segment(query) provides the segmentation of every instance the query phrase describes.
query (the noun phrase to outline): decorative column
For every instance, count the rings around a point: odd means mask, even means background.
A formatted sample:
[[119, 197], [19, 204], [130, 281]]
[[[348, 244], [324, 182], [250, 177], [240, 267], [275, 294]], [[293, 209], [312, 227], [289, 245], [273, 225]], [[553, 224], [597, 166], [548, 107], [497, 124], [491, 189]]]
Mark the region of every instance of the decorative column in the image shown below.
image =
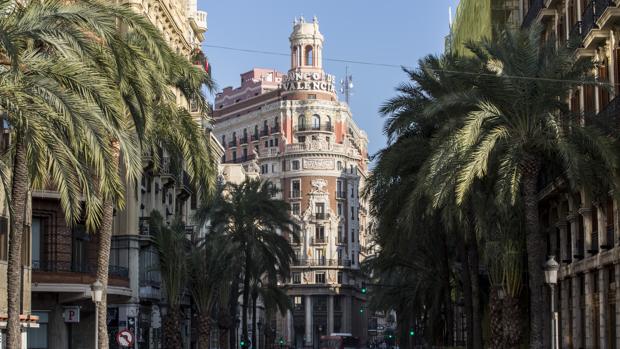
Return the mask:
[[601, 203], [596, 205], [597, 216], [592, 218], [597, 220], [597, 224], [599, 244], [599, 248], [602, 246], [609, 247], [613, 247], [613, 241], [607, 241], [607, 225], [605, 207], [605, 202]]
[[334, 331], [334, 295], [329, 295], [328, 297], [327, 312], [327, 335], [331, 335]]
[[585, 322], [586, 320], [585, 329], [585, 348], [594, 348], [595, 346], [594, 330], [593, 321], [594, 323], [593, 314], [593, 295], [594, 283], [596, 280], [596, 271], [584, 273], [585, 283]]
[[580, 283], [579, 277], [571, 277], [572, 295], [573, 308], [572, 317], [572, 330], [573, 348], [578, 348], [583, 347], [584, 339], [584, 334], [582, 333], [581, 318], [581, 307], [580, 300], [581, 296]]
[[556, 227], [560, 236], [560, 244], [559, 249], [560, 253], [559, 260], [561, 264], [565, 263], [571, 259], [570, 252], [572, 252], [568, 249], [567, 242], [568, 236], [567, 227], [567, 223], [565, 217], [560, 217], [560, 220], [556, 223]]
[[608, 279], [606, 269], [602, 268], [597, 271], [598, 277], [599, 306], [599, 349], [606, 349], [610, 346], [608, 344], [607, 331], [607, 321], [608, 313], [607, 315], [608, 307], [607, 309], [608, 299]]
[[583, 206], [578, 210], [579, 214], [583, 217], [584, 241], [584, 258], [589, 252], [587, 251], [593, 250], [592, 241], [592, 210], [588, 202], [587, 206]]
[[305, 342], [305, 346], [312, 347], [313, 341], [313, 333], [312, 300], [312, 296], [308, 295], [304, 297], [306, 301], [305, 308], [305, 336], [304, 334]]
[[560, 281], [559, 293], [561, 292], [560, 312], [561, 322], [562, 348], [568, 348], [570, 344], [571, 336], [571, 321], [569, 307], [569, 302], [573, 301], [569, 297], [569, 293], [571, 279], [567, 278]]
[[572, 212], [568, 214], [567, 219], [570, 225], [571, 235], [571, 243], [572, 251], [570, 251], [571, 255], [570, 254], [570, 259], [574, 259], [575, 256], [579, 254], [578, 237], [579, 227], [577, 219], [577, 215]]

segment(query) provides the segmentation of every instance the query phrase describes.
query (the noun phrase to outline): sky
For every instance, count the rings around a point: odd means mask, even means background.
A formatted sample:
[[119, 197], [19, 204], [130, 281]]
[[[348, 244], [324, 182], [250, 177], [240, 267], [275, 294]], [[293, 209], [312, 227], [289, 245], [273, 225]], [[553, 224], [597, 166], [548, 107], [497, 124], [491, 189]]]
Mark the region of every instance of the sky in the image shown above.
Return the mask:
[[[288, 38], [292, 30], [293, 19], [302, 15], [309, 21], [316, 15], [324, 38], [323, 57], [340, 60], [359, 61], [414, 67], [418, 60], [428, 54], [443, 53], [445, 37], [449, 30], [449, 6], [454, 13], [458, 0], [219, 0], [211, 1], [199, 0], [198, 8], [208, 12], [208, 29], [203, 47], [211, 65], [213, 77], [220, 90], [228, 86], [240, 86], [240, 74], [255, 67], [276, 69], [285, 72], [290, 68], [289, 47]], [[386, 145], [386, 138], [382, 131], [384, 121], [377, 110], [388, 99], [396, 95], [394, 88], [407, 79], [405, 75], [398, 67], [373, 66], [329, 61], [324, 60], [323, 67], [326, 73], [336, 75], [337, 82], [344, 77], [346, 67], [353, 78], [354, 88], [350, 103], [353, 117], [358, 125], [367, 132], [369, 140], [369, 155], [374, 154]], [[242, 52], [207, 46], [210, 45], [287, 54], [287, 56]]]

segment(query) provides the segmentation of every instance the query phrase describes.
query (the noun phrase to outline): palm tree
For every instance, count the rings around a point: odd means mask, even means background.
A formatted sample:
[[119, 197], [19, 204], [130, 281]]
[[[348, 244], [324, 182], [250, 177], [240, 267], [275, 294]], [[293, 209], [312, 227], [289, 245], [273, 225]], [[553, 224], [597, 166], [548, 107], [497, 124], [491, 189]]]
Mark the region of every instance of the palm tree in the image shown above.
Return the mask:
[[181, 333], [181, 301], [184, 294], [189, 277], [190, 269], [189, 260], [186, 255], [189, 249], [189, 241], [186, 239], [184, 226], [181, 221], [177, 220], [169, 228], [163, 225], [163, 218], [157, 211], [153, 211], [150, 216], [149, 221], [150, 227], [154, 228], [155, 242], [159, 256], [159, 269], [164, 287], [167, 306], [167, 311], [163, 325], [163, 346], [167, 348], [181, 348], [183, 344]]
[[[441, 141], [430, 162], [428, 188], [448, 182], [456, 183], [456, 200], [459, 204], [466, 200], [477, 178], [492, 178], [500, 201], [514, 203], [522, 199], [524, 208], [530, 303], [530, 348], [542, 348], [544, 332], [543, 313], [539, 309], [546, 309], [542, 292], [546, 241], [539, 227], [537, 188], [539, 174], [545, 163], [551, 163], [560, 167], [574, 187], [593, 188], [602, 183], [614, 189], [613, 174], [617, 165], [615, 144], [604, 135], [604, 131], [589, 124], [580, 128], [580, 120], [567, 114], [566, 102], [569, 91], [581, 81], [590, 63], [583, 60], [575, 62], [572, 50], [542, 39], [540, 27], [527, 30], [503, 33], [493, 40], [470, 45], [478, 61], [485, 69], [482, 74], [460, 75], [461, 79], [473, 85], [472, 93], [447, 96], [442, 102], [449, 106], [475, 101], [476, 107], [470, 111], [450, 136]], [[435, 187], [434, 197], [439, 198], [446, 193], [441, 192], [442, 187]], [[441, 102], [435, 107], [441, 110]]]
[[[4, 38], [0, 44], [0, 108], [4, 111], [3, 120], [9, 124], [12, 139], [10, 153], [3, 154], [1, 168], [4, 188], [10, 188], [10, 236], [8, 270], [8, 301], [7, 348], [19, 348], [20, 337], [19, 310], [22, 236], [25, 228], [25, 209], [30, 190], [46, 187], [58, 190], [67, 222], [72, 223], [83, 215], [90, 230], [100, 222], [102, 213], [100, 200], [96, 196], [104, 187], [106, 192], [118, 194], [122, 189], [117, 175], [108, 166], [115, 154], [105, 141], [110, 133], [116, 137], [127, 154], [138, 153], [138, 147], [123, 130], [125, 126], [120, 116], [120, 98], [115, 86], [88, 63], [88, 53], [96, 46], [84, 38], [86, 33], [106, 33], [115, 26], [115, 19], [96, 11], [82, 2], [67, 3], [51, 0], [24, 3], [6, 2], [1, 3], [0, 29]], [[86, 199], [86, 211], [82, 212], [82, 197]], [[9, 167], [13, 175], [8, 177]]]
[[278, 271], [273, 275], [287, 275], [290, 271], [290, 265], [295, 255], [288, 239], [296, 239], [293, 230], [295, 224], [291, 219], [289, 212], [289, 206], [286, 202], [274, 198], [278, 191], [272, 183], [252, 179], [248, 179], [240, 184], [227, 184], [224, 190], [224, 194], [217, 202], [212, 210], [211, 219], [211, 224], [214, 230], [225, 235], [230, 243], [235, 246], [238, 255], [241, 259], [243, 285], [242, 338], [247, 344], [248, 336], [248, 314], [253, 266], [254, 260], [264, 260], [264, 265]]
[[222, 289], [225, 289], [232, 279], [232, 266], [236, 263], [234, 254], [234, 250], [223, 237], [215, 234], [208, 234], [203, 238], [198, 240], [193, 246], [192, 251], [189, 257], [190, 273], [190, 281], [189, 285], [194, 303], [198, 312], [198, 335], [197, 343], [199, 349], [208, 349], [211, 330], [211, 324], [215, 321], [212, 317], [216, 310], [215, 308]]
[[[150, 151], [158, 165], [159, 150], [176, 155], [190, 176], [194, 189], [202, 195], [208, 195], [215, 180], [215, 166], [210, 150], [210, 141], [201, 126], [205, 121], [204, 113], [208, 107], [202, 91], [203, 86], [213, 89], [214, 84], [203, 68], [195, 66], [168, 46], [161, 34], [146, 18], [124, 6], [108, 6], [95, 3], [97, 10], [110, 14], [123, 23], [123, 31], [115, 30], [105, 39], [108, 44], [95, 59], [99, 68], [120, 90], [124, 118], [135, 138], [141, 140], [142, 151]], [[115, 195], [104, 195], [102, 222], [99, 229], [97, 276], [105, 288], [107, 284], [107, 271], [109, 263], [114, 205], [119, 205], [123, 196]], [[100, 310], [99, 342], [101, 347], [107, 346], [106, 311], [107, 303], [105, 294], [102, 301], [98, 303]], [[172, 88], [179, 92], [185, 101], [194, 103], [200, 112], [200, 120], [196, 120], [186, 108], [177, 106], [177, 96], [173, 93]], [[132, 166], [115, 166], [130, 183], [135, 182], [139, 174]], [[141, 156], [120, 150], [112, 164], [118, 164], [120, 153], [124, 162], [141, 163]], [[114, 145], [119, 140], [111, 134], [109, 142]]]

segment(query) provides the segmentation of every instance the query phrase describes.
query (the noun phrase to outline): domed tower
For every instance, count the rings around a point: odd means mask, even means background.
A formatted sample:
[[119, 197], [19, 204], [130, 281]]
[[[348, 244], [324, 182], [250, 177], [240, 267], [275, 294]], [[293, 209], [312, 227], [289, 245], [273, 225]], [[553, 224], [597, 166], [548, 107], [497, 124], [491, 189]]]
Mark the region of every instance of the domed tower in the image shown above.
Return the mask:
[[315, 16], [312, 22], [306, 22], [302, 16], [299, 20], [295, 17], [293, 31], [289, 39], [291, 46], [291, 70], [305, 70], [316, 71], [322, 69], [322, 56], [323, 36], [320, 32], [317, 18]]

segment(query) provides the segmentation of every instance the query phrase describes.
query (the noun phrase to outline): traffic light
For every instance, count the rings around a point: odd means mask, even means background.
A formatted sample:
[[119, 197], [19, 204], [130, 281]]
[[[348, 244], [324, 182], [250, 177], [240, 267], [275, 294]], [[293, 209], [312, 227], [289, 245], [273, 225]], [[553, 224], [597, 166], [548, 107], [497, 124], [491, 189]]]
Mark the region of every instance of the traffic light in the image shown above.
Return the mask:
[[409, 336], [412, 337], [416, 334], [415, 333], [413, 329], [410, 329], [409, 332]]
[[280, 336], [279, 343], [280, 345], [284, 345], [284, 339], [281, 337]]
[[366, 284], [365, 282], [362, 282], [361, 288], [361, 292], [362, 294], [366, 294], [367, 293], [367, 289]]
[[364, 313], [364, 306], [362, 305], [359, 310], [360, 314]]
[[245, 342], [242, 338], [240, 341], [240, 346], [241, 348], [245, 348], [246, 343]]

